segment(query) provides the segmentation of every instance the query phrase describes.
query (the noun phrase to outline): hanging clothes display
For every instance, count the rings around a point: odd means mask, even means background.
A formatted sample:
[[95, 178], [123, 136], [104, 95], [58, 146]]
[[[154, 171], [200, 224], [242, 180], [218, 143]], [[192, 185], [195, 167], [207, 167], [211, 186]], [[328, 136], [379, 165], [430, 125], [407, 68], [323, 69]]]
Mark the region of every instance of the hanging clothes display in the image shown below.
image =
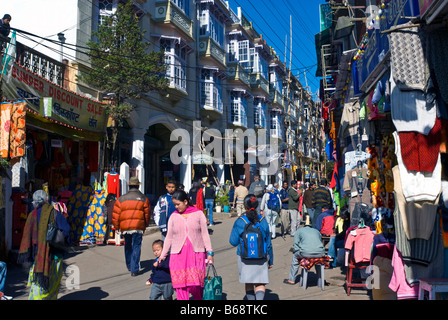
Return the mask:
[[95, 190], [91, 201], [88, 207], [84, 225], [83, 232], [80, 238], [80, 245], [91, 244], [102, 244], [105, 240], [107, 230], [107, 226], [105, 222], [105, 213], [104, 206], [106, 201], [107, 193], [105, 190], [101, 189], [99, 190]]
[[1, 105], [1, 115], [0, 138], [0, 154], [2, 158], [7, 158], [9, 157], [10, 135], [10, 129], [11, 115], [12, 103], [8, 102], [3, 102]]
[[401, 179], [402, 190], [406, 201], [421, 201], [425, 200], [430, 201], [435, 201], [441, 190], [441, 164], [440, 153], [438, 156], [437, 162], [433, 172], [427, 172], [411, 171], [407, 170], [402, 158], [400, 143], [400, 139], [396, 130], [393, 134], [395, 141], [395, 152], [397, 157], [397, 161]]
[[70, 239], [72, 243], [79, 243], [81, 237], [84, 231], [84, 227], [86, 219], [87, 213], [93, 192], [92, 186], [87, 186], [77, 185], [74, 191], [67, 204], [68, 222], [71, 228], [70, 235]]
[[108, 194], [115, 194], [118, 198], [120, 195], [120, 183], [119, 174], [116, 172], [112, 170], [111, 172], [107, 172], [105, 175], [105, 179], [104, 181], [106, 185], [106, 190]]

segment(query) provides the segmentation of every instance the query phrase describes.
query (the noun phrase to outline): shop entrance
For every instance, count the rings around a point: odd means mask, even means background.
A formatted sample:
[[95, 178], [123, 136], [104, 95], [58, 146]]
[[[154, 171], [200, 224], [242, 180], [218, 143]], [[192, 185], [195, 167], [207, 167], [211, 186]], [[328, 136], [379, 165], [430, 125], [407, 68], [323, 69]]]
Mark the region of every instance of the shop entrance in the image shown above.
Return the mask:
[[145, 152], [144, 156], [145, 178], [145, 187], [146, 193], [152, 201], [152, 199], [157, 200], [159, 196], [166, 192], [165, 183], [170, 179], [174, 179], [178, 184], [180, 181], [180, 166], [172, 164], [170, 157], [171, 148], [178, 142], [174, 141], [170, 141], [171, 130], [162, 124], [156, 124], [149, 127], [145, 136]]

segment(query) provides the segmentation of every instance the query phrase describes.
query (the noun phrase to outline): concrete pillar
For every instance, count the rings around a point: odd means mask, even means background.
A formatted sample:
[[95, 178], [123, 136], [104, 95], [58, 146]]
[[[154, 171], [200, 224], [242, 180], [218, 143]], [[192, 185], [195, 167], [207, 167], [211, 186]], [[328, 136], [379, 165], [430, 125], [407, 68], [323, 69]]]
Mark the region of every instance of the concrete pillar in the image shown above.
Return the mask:
[[185, 190], [188, 192], [191, 189], [192, 185], [192, 159], [191, 154], [185, 154], [187, 155], [182, 155], [182, 161], [180, 165], [180, 183], [181, 183], [185, 186]]
[[221, 165], [217, 165], [217, 178], [220, 185], [224, 185], [225, 181], [225, 168], [224, 164], [219, 164]]
[[137, 128], [133, 128], [132, 131], [133, 136], [132, 151], [132, 160], [131, 165], [136, 168], [139, 164], [143, 166], [144, 162], [144, 143], [145, 139], [146, 129]]
[[120, 196], [128, 192], [128, 184], [130, 176], [129, 171], [129, 166], [127, 163], [123, 162], [120, 166], [119, 172], [120, 182]]
[[139, 164], [137, 167], [137, 176], [141, 184], [140, 185], [139, 189], [144, 195], [145, 193], [145, 170], [142, 164]]

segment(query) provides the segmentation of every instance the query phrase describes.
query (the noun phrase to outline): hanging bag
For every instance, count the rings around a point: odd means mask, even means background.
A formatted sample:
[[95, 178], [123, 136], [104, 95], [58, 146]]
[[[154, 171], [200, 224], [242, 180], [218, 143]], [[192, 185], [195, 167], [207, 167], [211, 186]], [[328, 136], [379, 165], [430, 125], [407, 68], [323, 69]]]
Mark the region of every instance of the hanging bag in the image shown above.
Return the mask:
[[[203, 298], [203, 300], [222, 300], [222, 287], [223, 289], [222, 281], [222, 277], [217, 275], [216, 269], [215, 268], [213, 264], [209, 264], [207, 268], [207, 271], [204, 283]], [[213, 276], [208, 275], [211, 269], [213, 272]]]
[[48, 227], [47, 231], [46, 240], [49, 243], [50, 247], [57, 249], [66, 251], [69, 248], [69, 244], [63, 232], [58, 226], [56, 220], [56, 214], [57, 214], [53, 208], [52, 211], [50, 215]]

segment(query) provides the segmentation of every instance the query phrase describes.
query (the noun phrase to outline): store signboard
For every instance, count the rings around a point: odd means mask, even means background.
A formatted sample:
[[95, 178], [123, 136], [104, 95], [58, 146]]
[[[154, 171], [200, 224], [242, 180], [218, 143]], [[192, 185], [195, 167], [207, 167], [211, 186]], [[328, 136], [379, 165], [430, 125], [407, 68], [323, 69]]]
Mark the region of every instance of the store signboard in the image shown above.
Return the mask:
[[67, 90], [33, 73], [27, 69], [15, 63], [11, 69], [11, 74], [8, 81], [3, 81], [3, 92], [5, 97], [10, 100], [17, 99], [23, 99], [27, 101], [27, 106], [38, 113], [42, 114], [41, 109], [41, 99], [46, 102], [51, 101], [51, 112], [48, 112], [48, 106], [45, 114], [51, 119], [73, 127], [97, 133], [104, 133], [107, 123], [107, 118], [105, 110], [105, 104], [100, 102]]
[[369, 31], [368, 43], [363, 56], [356, 61], [356, 70], [352, 68], [354, 85], [355, 88], [361, 88], [364, 83], [372, 72], [389, 50], [388, 34], [382, 32], [395, 26], [409, 22], [410, 20], [403, 17], [417, 17], [420, 15], [419, 4], [419, 0], [392, 0], [389, 1], [383, 17], [377, 23], [377, 28]]
[[333, 14], [333, 12], [330, 4], [319, 4], [320, 24], [320, 31], [322, 31], [332, 26]]

